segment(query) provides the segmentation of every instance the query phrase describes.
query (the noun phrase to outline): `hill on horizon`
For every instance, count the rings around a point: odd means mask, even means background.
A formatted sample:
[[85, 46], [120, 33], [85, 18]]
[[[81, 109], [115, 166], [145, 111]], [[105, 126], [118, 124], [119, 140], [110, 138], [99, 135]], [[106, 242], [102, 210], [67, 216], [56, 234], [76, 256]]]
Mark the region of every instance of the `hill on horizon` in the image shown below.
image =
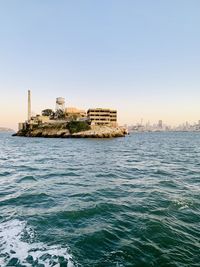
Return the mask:
[[14, 132], [14, 130], [10, 128], [4, 127], [0, 127], [0, 132]]

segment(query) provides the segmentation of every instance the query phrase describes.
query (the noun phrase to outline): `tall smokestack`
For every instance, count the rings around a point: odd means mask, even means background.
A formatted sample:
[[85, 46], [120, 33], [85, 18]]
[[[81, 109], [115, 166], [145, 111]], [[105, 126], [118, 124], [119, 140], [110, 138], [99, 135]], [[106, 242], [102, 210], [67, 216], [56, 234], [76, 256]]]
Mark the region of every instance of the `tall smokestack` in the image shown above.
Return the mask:
[[28, 123], [31, 119], [31, 92], [32, 91], [28, 90]]

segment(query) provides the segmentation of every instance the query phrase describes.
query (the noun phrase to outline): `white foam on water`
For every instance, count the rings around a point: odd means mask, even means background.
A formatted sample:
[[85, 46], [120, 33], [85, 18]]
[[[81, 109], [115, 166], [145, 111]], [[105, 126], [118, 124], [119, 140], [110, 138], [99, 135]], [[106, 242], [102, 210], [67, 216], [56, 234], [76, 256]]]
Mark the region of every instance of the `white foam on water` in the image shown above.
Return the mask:
[[181, 210], [188, 209], [192, 204], [189, 200], [183, 199], [176, 199], [173, 201], [174, 205], [179, 209], [177, 210]]
[[[58, 262], [58, 257], [63, 257], [68, 260], [67, 267], [75, 267], [73, 262], [72, 257], [68, 252], [68, 248], [64, 248], [60, 246], [48, 246], [41, 242], [34, 242], [35, 233], [31, 228], [27, 226], [26, 222], [24, 222], [17, 220], [14, 220], [6, 222], [0, 224], [0, 266], [4, 266], [8, 263], [11, 258], [17, 258], [20, 264], [23, 264], [27, 266], [32, 266], [32, 264], [27, 262], [26, 258], [31, 256], [34, 261], [38, 260], [38, 264], [40, 263], [45, 265], [45, 267], [49, 267], [53, 266], [53, 261], [55, 266], [59, 267], [60, 265]], [[28, 241], [24, 241], [24, 235], [28, 235]], [[47, 255], [47, 257], [44, 256]]]

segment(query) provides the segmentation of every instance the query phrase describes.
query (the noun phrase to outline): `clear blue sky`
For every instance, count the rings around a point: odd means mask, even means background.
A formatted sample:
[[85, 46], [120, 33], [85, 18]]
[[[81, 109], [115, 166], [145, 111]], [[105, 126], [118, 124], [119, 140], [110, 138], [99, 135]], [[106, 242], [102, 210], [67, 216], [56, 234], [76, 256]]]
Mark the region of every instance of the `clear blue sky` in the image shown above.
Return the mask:
[[[193, 121], [200, 119], [200, 0], [194, 0], [97, 0], [28, 0], [0, 0], [0, 125], [13, 126], [20, 120], [26, 119], [26, 90], [31, 87], [33, 98], [33, 111], [40, 112], [42, 108], [55, 106], [55, 97], [60, 96], [66, 97], [67, 105], [84, 108], [95, 107], [110, 107], [118, 109], [120, 123], [133, 123], [143, 118], [144, 121], [155, 121], [161, 118], [168, 123], [174, 124], [188, 120]], [[9, 110], [6, 118], [5, 114], [5, 109]]]

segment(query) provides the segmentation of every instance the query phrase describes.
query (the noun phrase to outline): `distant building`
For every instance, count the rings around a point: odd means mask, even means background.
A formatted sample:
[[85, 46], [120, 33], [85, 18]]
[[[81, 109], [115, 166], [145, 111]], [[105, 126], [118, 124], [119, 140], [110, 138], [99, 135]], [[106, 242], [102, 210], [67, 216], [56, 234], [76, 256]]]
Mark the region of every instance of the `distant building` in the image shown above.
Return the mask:
[[162, 120], [159, 120], [158, 123], [158, 128], [162, 129], [163, 128], [163, 124]]
[[21, 131], [19, 130], [24, 130], [25, 128], [25, 123], [20, 122], [19, 124], [18, 122], [18, 130]]
[[33, 122], [35, 120], [36, 123], [48, 123], [50, 120], [51, 119], [47, 116], [40, 115], [36, 115], [36, 117], [32, 118]]
[[100, 108], [96, 108], [94, 109], [89, 109], [87, 112], [88, 117], [91, 122], [92, 125], [105, 125], [112, 126], [116, 127], [117, 125], [117, 111], [115, 110]]
[[69, 107], [65, 109], [65, 114], [67, 117], [71, 117], [82, 118], [87, 117], [86, 111], [85, 110], [81, 110], [74, 107]]

